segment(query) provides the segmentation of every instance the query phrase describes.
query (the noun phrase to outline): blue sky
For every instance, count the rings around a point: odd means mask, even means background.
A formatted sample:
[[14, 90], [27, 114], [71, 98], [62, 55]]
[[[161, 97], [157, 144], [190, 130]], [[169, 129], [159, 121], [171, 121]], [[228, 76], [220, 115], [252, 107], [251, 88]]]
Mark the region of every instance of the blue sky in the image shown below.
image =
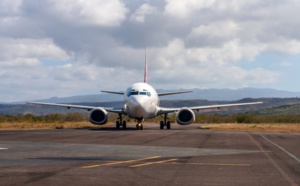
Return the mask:
[[0, 102], [5, 102], [41, 99], [55, 96], [60, 97], [84, 94], [99, 94], [100, 90], [123, 90], [132, 83], [143, 80], [144, 57], [145, 47], [148, 47], [150, 83], [157, 89], [223, 88], [235, 89], [248, 87], [261, 88], [270, 88], [291, 91], [300, 91], [298, 80], [300, 76], [298, 72], [300, 68], [300, 32], [299, 15], [300, 5], [297, 0], [287, 0], [283, 1], [271, 0], [219, 0], [211, 1], [201, 0], [197, 1], [191, 0], [180, 1], [176, 0], [129, 1], [123, 0], [45, 0], [37, 2], [36, 0], [1, 0], [0, 8]]
[[298, 86], [297, 82], [297, 78], [299, 78], [300, 76], [299, 77], [300, 62], [299, 64], [300, 55], [278, 55], [264, 54], [256, 57], [255, 60], [251, 61], [247, 61], [245, 60], [240, 63], [241, 68], [249, 69], [257, 68], [268, 69], [278, 74], [278, 78], [275, 82], [268, 85], [252, 85], [252, 87], [265, 88], [272, 88], [282, 90], [294, 91], [299, 92], [300, 90], [300, 86]]

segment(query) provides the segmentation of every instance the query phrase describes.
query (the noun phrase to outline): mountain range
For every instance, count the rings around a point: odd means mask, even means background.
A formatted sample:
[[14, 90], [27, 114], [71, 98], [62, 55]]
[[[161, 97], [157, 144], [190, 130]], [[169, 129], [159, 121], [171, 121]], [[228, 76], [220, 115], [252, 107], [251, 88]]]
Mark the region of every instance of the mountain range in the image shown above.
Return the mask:
[[[184, 94], [180, 94], [168, 96], [161, 97], [161, 100], [199, 100], [220, 101], [230, 101], [239, 100], [245, 98], [296, 98], [300, 97], [300, 92], [285, 91], [281, 90], [271, 89], [246, 88], [245, 88], [240, 89], [192, 89], [193, 92]], [[103, 94], [91, 95], [85, 95], [66, 97], [53, 97], [48, 99], [36, 100], [31, 100], [33, 101], [55, 103], [65, 103], [100, 102], [123, 101], [123, 96], [111, 94], [101, 93]], [[177, 90], [164, 90], [160, 89], [156, 92], [164, 92], [179, 91]], [[181, 92], [188, 89], [179, 89]], [[25, 102], [16, 102], [19, 103], [26, 103]]]

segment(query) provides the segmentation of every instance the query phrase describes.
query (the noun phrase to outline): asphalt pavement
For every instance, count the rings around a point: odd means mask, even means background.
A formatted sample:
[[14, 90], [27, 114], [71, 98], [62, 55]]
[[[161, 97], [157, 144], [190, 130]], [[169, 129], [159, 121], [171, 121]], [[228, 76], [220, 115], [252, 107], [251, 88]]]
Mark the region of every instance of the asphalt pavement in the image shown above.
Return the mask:
[[238, 132], [205, 130], [200, 128], [197, 124], [186, 126], [172, 125], [172, 130], [160, 130], [158, 124], [144, 124], [144, 131], [137, 131], [134, 124], [129, 124], [127, 130], [104, 127], [88, 129], [25, 130], [11, 131], [0, 131], [0, 185], [265, 185], [300, 185], [300, 133], [294, 133]]

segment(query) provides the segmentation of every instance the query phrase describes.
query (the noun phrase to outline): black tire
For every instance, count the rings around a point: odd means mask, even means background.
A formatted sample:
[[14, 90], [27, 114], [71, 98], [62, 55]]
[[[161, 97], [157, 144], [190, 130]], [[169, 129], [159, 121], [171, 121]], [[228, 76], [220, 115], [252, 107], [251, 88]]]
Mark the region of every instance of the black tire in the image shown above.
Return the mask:
[[143, 125], [141, 124], [136, 124], [136, 129], [139, 130], [143, 130]]
[[167, 129], [170, 129], [171, 128], [170, 121], [167, 121], [167, 125], [166, 123]]
[[160, 129], [163, 129], [164, 127], [164, 122], [162, 121], [160, 121]]
[[126, 121], [123, 121], [122, 125], [124, 130], [125, 128], [126, 130], [127, 125]]
[[116, 128], [119, 129], [120, 127], [120, 122], [118, 120], [116, 123]]

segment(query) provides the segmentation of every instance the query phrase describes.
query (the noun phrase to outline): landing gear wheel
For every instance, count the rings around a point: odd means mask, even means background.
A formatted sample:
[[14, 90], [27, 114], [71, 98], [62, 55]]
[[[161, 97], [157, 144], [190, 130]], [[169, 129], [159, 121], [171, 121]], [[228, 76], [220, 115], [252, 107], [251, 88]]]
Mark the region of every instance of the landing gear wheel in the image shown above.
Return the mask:
[[164, 127], [164, 122], [162, 121], [160, 121], [160, 129], [163, 129]]
[[168, 119], [167, 115], [169, 114], [164, 114], [163, 119], [165, 120], [161, 121], [160, 122], [160, 129], [164, 129], [164, 127], [165, 125], [167, 129], [170, 129], [171, 128], [170, 121], [167, 121]]
[[123, 115], [119, 113], [118, 116], [120, 117], [116, 118], [119, 120], [117, 121], [116, 122], [116, 129], [119, 129], [122, 124], [123, 129], [126, 129], [126, 121], [123, 121], [123, 119], [125, 116], [126, 115], [123, 116]]
[[140, 122], [139, 124], [136, 124], [136, 129], [139, 130], [143, 130], [143, 126]]
[[125, 128], [126, 130], [127, 125], [126, 127], [127, 124], [126, 121], [123, 121], [122, 125], [124, 130]]
[[170, 129], [171, 128], [170, 123], [170, 121], [167, 121], [167, 125], [166, 123], [167, 129]]
[[120, 122], [118, 121], [116, 121], [116, 128], [119, 129], [120, 127]]

